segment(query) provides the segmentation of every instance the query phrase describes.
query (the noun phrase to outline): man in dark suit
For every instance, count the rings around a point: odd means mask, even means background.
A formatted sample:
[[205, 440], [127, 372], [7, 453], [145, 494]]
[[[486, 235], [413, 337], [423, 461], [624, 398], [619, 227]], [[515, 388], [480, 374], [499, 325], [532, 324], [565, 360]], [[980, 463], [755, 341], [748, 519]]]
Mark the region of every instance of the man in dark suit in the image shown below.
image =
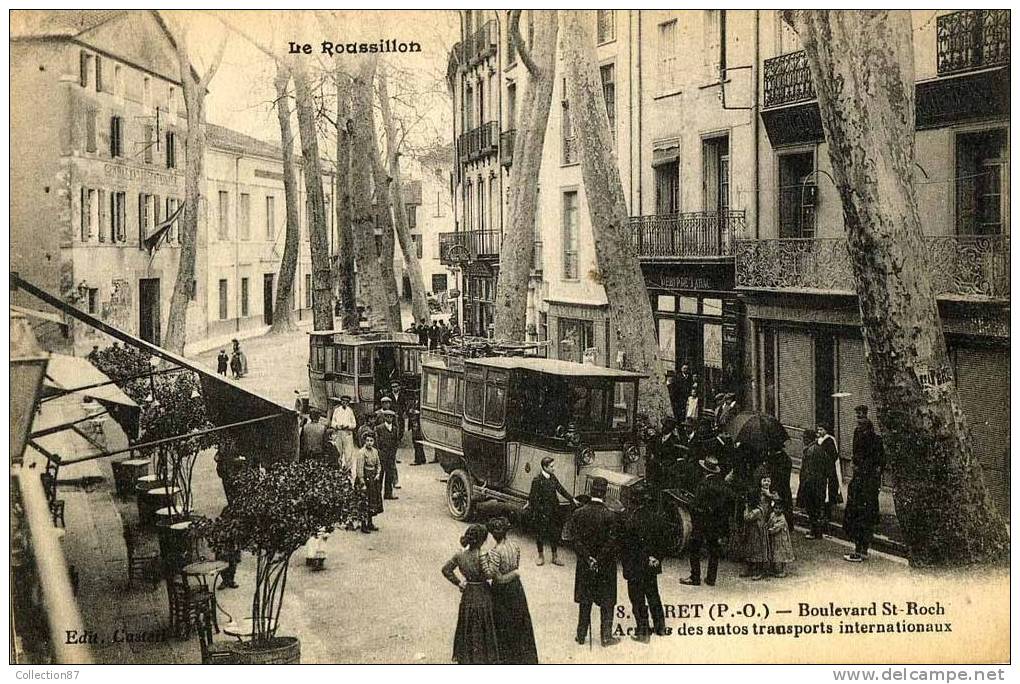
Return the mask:
[[544, 549], [544, 542], [548, 542], [551, 548], [553, 565], [564, 565], [557, 557], [557, 547], [561, 534], [559, 502], [558, 495], [570, 502], [575, 501], [554, 475], [554, 458], [546, 457], [541, 460], [541, 470], [533, 480], [529, 496], [529, 505], [536, 528], [536, 543], [539, 556], [536, 565], [541, 566], [545, 564]]
[[692, 387], [694, 383], [694, 379], [691, 373], [689, 364], [685, 361], [681, 366], [680, 371], [673, 380], [669, 387], [670, 400], [674, 411], [674, 415], [678, 421], [682, 421], [686, 415], [687, 402], [691, 394]]
[[[643, 643], [649, 643], [651, 632], [661, 635], [665, 634], [664, 611], [658, 588], [658, 577], [662, 570], [661, 564], [669, 545], [668, 533], [662, 519], [656, 513], [653, 506], [654, 497], [650, 488], [642, 486], [629, 489], [628, 512], [621, 527], [620, 540], [620, 558], [623, 575], [627, 582], [628, 595], [636, 623], [634, 639]], [[649, 626], [649, 612], [652, 619], [652, 630]]]
[[613, 612], [617, 597], [617, 570], [616, 551], [617, 523], [616, 516], [603, 502], [609, 487], [606, 478], [596, 477], [591, 480], [590, 501], [573, 513], [571, 520], [576, 557], [574, 599], [579, 608], [576, 635], [576, 642], [583, 645], [591, 627], [591, 610], [594, 603], [600, 608], [600, 630], [601, 644], [606, 647], [618, 644], [620, 640], [612, 635]]
[[397, 414], [395, 420], [401, 440], [405, 431], [405, 419], [407, 414], [406, 397], [400, 382], [395, 380], [390, 383], [390, 395], [393, 399], [391, 410]]
[[382, 409], [379, 412], [383, 421], [375, 428], [376, 440], [376, 446], [379, 452], [383, 483], [384, 499], [395, 500], [399, 498], [392, 494], [396, 481], [397, 462], [396, 458], [399, 441], [398, 431], [395, 422], [395, 414], [392, 410]]
[[851, 540], [855, 542], [855, 551], [843, 556], [848, 562], [861, 562], [867, 559], [874, 529], [880, 520], [879, 497], [884, 459], [884, 448], [881, 440], [868, 416], [868, 406], [860, 405], [855, 408], [857, 424], [854, 432], [852, 445], [853, 463], [852, 479], [848, 487], [846, 507], [844, 513], [844, 528]]
[[729, 490], [721, 476], [721, 467], [715, 455], [711, 454], [698, 462], [705, 474], [695, 491], [692, 509], [692, 519], [693, 527], [690, 543], [690, 577], [679, 580], [682, 584], [697, 586], [701, 584], [701, 553], [703, 548], [707, 548], [708, 556], [708, 565], [705, 583], [710, 586], [715, 586], [720, 552], [719, 540], [727, 534], [729, 518], [732, 507]]

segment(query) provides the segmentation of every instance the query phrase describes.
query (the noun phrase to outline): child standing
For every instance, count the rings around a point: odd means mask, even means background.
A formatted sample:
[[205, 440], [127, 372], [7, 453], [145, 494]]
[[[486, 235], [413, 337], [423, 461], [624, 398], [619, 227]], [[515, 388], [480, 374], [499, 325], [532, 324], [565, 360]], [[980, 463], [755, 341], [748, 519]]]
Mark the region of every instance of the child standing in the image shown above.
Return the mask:
[[782, 503], [778, 494], [773, 494], [773, 509], [768, 521], [767, 529], [771, 554], [771, 572], [774, 577], [785, 577], [787, 564], [795, 561], [789, 529]]

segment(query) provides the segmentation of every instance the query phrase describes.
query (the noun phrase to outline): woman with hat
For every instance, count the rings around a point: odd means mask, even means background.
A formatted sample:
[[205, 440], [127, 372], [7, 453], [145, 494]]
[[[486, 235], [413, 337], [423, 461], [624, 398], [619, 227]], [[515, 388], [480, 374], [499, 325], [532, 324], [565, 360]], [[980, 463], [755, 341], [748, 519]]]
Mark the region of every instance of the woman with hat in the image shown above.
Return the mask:
[[506, 536], [511, 525], [505, 517], [498, 517], [489, 521], [487, 528], [497, 545], [484, 555], [485, 574], [493, 581], [491, 587], [497, 638], [500, 647], [503, 664], [538, 664], [537, 652], [530, 613], [525, 592], [519, 576], [520, 547]]
[[445, 578], [460, 589], [462, 595], [453, 645], [453, 661], [459, 664], [497, 664], [502, 662], [497, 636], [491, 591], [486, 578], [481, 549], [488, 536], [488, 532], [484, 525], [471, 524], [460, 539], [462, 550], [453, 556], [441, 569]]

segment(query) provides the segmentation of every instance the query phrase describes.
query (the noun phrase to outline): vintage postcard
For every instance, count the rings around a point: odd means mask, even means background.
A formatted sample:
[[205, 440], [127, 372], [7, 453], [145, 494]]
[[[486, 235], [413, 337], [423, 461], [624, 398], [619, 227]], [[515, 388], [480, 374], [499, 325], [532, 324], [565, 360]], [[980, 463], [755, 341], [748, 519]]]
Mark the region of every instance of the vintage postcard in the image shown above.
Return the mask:
[[971, 679], [1001, 679], [1010, 657], [1010, 10], [650, 9], [488, 10], [10, 10], [10, 104], [11, 664], [22, 668], [84, 664], [897, 664], [884, 679], [920, 679], [910, 665], [972, 665]]

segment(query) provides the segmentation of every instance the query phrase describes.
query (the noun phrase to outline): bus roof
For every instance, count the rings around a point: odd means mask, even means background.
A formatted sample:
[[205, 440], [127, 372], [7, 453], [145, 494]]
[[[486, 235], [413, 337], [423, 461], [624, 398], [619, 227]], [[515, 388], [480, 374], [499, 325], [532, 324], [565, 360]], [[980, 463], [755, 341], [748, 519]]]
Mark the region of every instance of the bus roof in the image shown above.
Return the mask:
[[340, 330], [332, 330], [320, 331], [309, 331], [309, 336], [329, 337], [332, 343], [353, 346], [372, 344], [393, 343], [405, 345], [418, 345], [418, 336], [408, 333], [384, 331], [377, 331], [355, 334]]
[[530, 357], [489, 357], [487, 358], [473, 358], [465, 359], [465, 363], [471, 365], [479, 365], [492, 368], [528, 370], [551, 375], [578, 377], [599, 377], [625, 379], [638, 379], [648, 377], [640, 373], [588, 364], [584, 364], [554, 359]]

